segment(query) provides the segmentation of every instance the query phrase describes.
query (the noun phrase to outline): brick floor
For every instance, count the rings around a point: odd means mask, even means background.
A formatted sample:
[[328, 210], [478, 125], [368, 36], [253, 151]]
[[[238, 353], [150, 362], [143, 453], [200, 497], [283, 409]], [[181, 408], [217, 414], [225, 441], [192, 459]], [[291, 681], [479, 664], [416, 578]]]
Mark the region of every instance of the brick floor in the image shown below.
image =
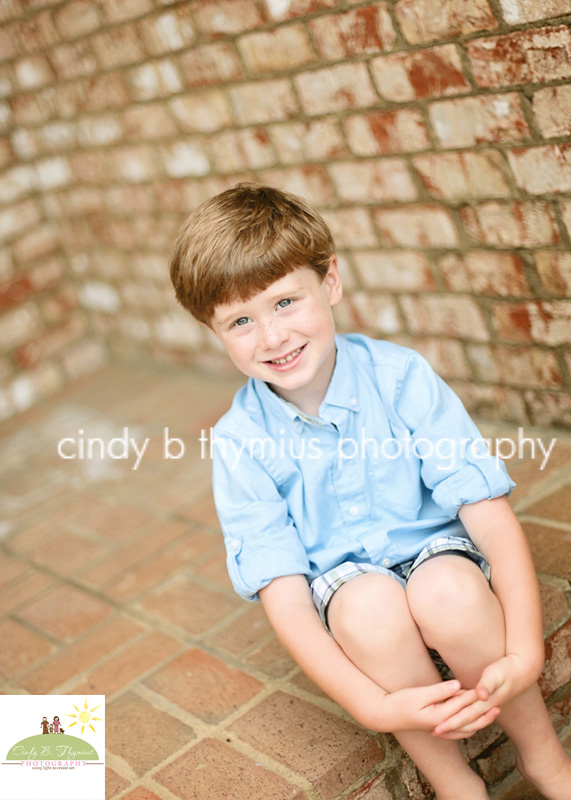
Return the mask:
[[[301, 673], [280, 646], [259, 605], [242, 602], [232, 591], [210, 488], [210, 461], [202, 457], [198, 437], [227, 409], [239, 381], [180, 370], [113, 366], [82, 380], [3, 426], [0, 436], [3, 464], [10, 467], [0, 500], [0, 693], [101, 693], [107, 695], [107, 799], [112, 800], [283, 800], [401, 800], [431, 797], [425, 782], [389, 735], [375, 735], [356, 724]], [[571, 539], [571, 435], [538, 429], [525, 435], [557, 440], [547, 464], [528, 446], [525, 458], [507, 465], [518, 486], [510, 500], [525, 526], [540, 578], [548, 661], [540, 682], [554, 723], [565, 746], [571, 747], [571, 617], [570, 613]], [[540, 797], [515, 773], [513, 751], [498, 726], [493, 725], [463, 743], [466, 756], [487, 781], [495, 800], [535, 800]], [[62, 437], [120, 437], [126, 427], [137, 441], [151, 440], [136, 471], [134, 458], [60, 459], [56, 447]], [[165, 435], [185, 446], [180, 459], [165, 459]], [[507, 425], [481, 425], [485, 436], [518, 436]]]

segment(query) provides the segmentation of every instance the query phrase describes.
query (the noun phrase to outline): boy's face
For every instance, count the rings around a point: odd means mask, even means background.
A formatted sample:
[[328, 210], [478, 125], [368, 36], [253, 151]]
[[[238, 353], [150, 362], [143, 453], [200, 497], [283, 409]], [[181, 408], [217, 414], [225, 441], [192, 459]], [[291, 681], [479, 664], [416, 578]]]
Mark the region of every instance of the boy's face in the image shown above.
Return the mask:
[[212, 329], [239, 370], [248, 376], [267, 382], [276, 393], [308, 413], [315, 414], [327, 390], [335, 365], [334, 324], [331, 308], [341, 299], [342, 291], [336, 256], [332, 256], [328, 272], [323, 280], [309, 267], [300, 268], [284, 276], [250, 299], [217, 306], [211, 324]]

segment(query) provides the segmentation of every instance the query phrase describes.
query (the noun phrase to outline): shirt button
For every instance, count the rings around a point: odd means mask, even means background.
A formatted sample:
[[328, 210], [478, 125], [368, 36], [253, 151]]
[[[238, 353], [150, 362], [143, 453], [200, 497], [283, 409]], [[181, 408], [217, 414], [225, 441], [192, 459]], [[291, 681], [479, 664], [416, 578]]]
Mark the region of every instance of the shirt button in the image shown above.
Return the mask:
[[357, 516], [360, 512], [360, 510], [358, 506], [356, 505], [352, 505], [351, 507], [350, 505], [349, 511], [352, 516]]
[[358, 401], [356, 397], [351, 397], [350, 400], [350, 402], [352, 406], [356, 406]]
[[239, 548], [240, 544], [239, 540], [237, 539], [233, 539], [231, 540], [230, 541], [230, 545], [231, 549], [236, 550]]
[[384, 560], [383, 558], [382, 565], [383, 567], [388, 568], [391, 566], [391, 561], [389, 558], [385, 558]]

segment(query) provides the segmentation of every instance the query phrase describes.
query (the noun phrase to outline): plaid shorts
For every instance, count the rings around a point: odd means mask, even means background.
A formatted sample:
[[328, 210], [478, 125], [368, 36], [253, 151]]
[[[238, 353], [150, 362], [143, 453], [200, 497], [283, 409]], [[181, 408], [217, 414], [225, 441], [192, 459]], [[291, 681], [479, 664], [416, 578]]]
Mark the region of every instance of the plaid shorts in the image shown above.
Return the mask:
[[[437, 537], [423, 548], [416, 558], [389, 568], [368, 563], [345, 562], [329, 570], [311, 582], [312, 598], [324, 625], [332, 636], [327, 620], [327, 608], [336, 591], [347, 582], [360, 575], [368, 573], [385, 574], [395, 579], [404, 587], [412, 574], [421, 564], [442, 553], [454, 553], [468, 557], [478, 565], [489, 582], [490, 578], [490, 566], [485, 557], [475, 546], [470, 539], [453, 536]], [[429, 649], [429, 653], [444, 679], [453, 677], [451, 671], [436, 651]]]

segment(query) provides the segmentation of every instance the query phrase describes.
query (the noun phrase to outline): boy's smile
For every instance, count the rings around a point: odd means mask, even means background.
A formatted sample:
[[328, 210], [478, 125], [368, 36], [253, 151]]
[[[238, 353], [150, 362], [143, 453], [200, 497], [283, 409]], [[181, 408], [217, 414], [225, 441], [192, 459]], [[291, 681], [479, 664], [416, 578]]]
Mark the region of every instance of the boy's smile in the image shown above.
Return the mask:
[[335, 364], [334, 324], [331, 308], [341, 299], [342, 291], [336, 257], [332, 256], [328, 272], [323, 281], [314, 270], [304, 267], [297, 269], [274, 282], [266, 289], [247, 300], [217, 306], [211, 324], [212, 330], [224, 346], [235, 365], [247, 376], [265, 381], [277, 394], [294, 403], [304, 412], [316, 415], [327, 390]]

